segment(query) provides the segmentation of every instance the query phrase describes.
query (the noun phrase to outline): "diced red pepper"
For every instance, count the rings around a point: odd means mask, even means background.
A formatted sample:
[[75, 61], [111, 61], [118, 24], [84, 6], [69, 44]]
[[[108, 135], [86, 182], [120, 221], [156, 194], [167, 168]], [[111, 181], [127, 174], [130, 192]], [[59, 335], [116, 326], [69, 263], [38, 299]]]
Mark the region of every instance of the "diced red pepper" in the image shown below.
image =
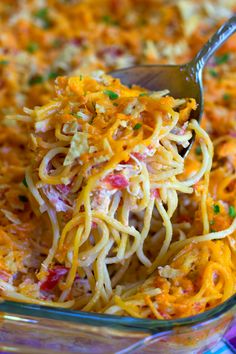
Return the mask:
[[139, 160], [142, 161], [146, 158], [145, 154], [139, 153], [140, 152], [135, 152], [131, 154], [133, 155], [133, 156]]
[[8, 281], [10, 277], [10, 274], [7, 272], [3, 270], [0, 270], [0, 279], [5, 280], [3, 281]]
[[170, 319], [170, 315], [169, 317], [168, 313], [166, 313], [163, 311], [159, 310], [160, 315], [165, 319]]
[[[147, 155], [137, 152], [133, 152], [132, 154], [137, 160], [141, 161], [145, 160], [146, 156]], [[124, 164], [130, 164], [134, 163], [134, 159], [132, 159], [131, 157], [126, 161], [122, 161], [119, 163]]]
[[69, 194], [71, 190], [71, 186], [70, 185], [58, 184], [57, 186], [56, 184], [56, 189], [64, 195], [65, 195]]
[[124, 50], [121, 48], [117, 46], [112, 46], [104, 48], [98, 52], [98, 56], [99, 58], [103, 58], [107, 55], [109, 55], [114, 58], [116, 58], [122, 56], [124, 54]]
[[181, 215], [178, 217], [178, 221], [179, 223], [186, 222], [190, 222], [191, 220], [190, 216], [188, 215]]
[[160, 192], [158, 188], [151, 190], [151, 195], [156, 198], [160, 198]]
[[92, 229], [96, 229], [98, 225], [97, 224], [96, 222], [92, 221]]
[[193, 308], [196, 312], [197, 313], [201, 311], [203, 307], [203, 305], [199, 302], [197, 302], [193, 304]]
[[74, 45], [79, 47], [85, 45], [86, 41], [86, 39], [82, 37], [74, 37], [71, 41], [72, 45], [73, 43]]
[[49, 273], [46, 280], [40, 285], [40, 289], [45, 291], [49, 291], [55, 288], [55, 287], [58, 283], [62, 277], [68, 273], [68, 268], [61, 266], [58, 265], [53, 268], [49, 270]]
[[230, 131], [229, 135], [234, 138], [236, 138], [236, 131]]
[[127, 179], [126, 179], [124, 175], [120, 174], [110, 174], [105, 178], [105, 182], [106, 182], [110, 184], [112, 188], [118, 189], [122, 189], [126, 188], [129, 184]]

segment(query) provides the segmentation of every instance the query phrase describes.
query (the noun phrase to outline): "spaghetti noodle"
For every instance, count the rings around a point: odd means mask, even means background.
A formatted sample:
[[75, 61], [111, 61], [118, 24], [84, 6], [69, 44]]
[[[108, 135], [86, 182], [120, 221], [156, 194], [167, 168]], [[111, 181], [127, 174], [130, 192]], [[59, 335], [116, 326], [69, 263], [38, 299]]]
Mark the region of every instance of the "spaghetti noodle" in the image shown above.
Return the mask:
[[[149, 7], [136, 0], [121, 2], [102, 0], [68, 4], [51, 0], [46, 8], [38, 1], [18, 2], [18, 10], [7, 1], [0, 5], [1, 31], [0, 72], [0, 108], [1, 122], [0, 145], [0, 245], [0, 290], [2, 298], [51, 306], [145, 318], [169, 319], [194, 315], [217, 305], [235, 293], [236, 274], [235, 241], [236, 220], [235, 181], [235, 97], [235, 37], [227, 42], [220, 53], [212, 60], [205, 76], [205, 114], [201, 128], [194, 120], [188, 121], [197, 105], [192, 98], [177, 99], [170, 97], [167, 90], [160, 92], [148, 92], [138, 87], [128, 88], [102, 71], [138, 63], [182, 62], [189, 60], [214, 29], [207, 19], [211, 16], [217, 28], [222, 19], [205, 3], [183, 5], [184, 0], [177, 4], [148, 1]], [[194, 132], [196, 143], [186, 161], [180, 155], [181, 146], [187, 147]], [[233, 8], [226, 0], [223, 13], [228, 16]], [[223, 6], [219, 0], [217, 7]], [[56, 75], [55, 92], [53, 87]]]

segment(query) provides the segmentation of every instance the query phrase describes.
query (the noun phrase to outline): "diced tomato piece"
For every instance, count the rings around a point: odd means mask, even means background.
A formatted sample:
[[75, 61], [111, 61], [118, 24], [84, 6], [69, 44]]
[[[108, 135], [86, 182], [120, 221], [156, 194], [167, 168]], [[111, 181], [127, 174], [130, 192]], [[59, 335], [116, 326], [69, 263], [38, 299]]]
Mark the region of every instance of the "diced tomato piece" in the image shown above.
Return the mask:
[[74, 45], [79, 47], [85, 45], [86, 41], [85, 38], [81, 37], [74, 37], [71, 41], [72, 45], [73, 43]]
[[190, 222], [191, 220], [190, 216], [188, 215], [181, 215], [178, 217], [178, 221], [179, 223], [186, 222]]
[[168, 313], [166, 313], [163, 311], [159, 310], [160, 315], [165, 319], [170, 319], [170, 315], [169, 317]]
[[138, 152], [135, 152], [131, 154], [133, 155], [133, 156], [139, 160], [142, 161], [144, 160], [146, 156], [144, 156], [146, 155]]
[[[145, 160], [146, 156], [147, 155], [137, 152], [133, 152], [132, 155], [133, 156], [138, 160], [141, 161]], [[122, 161], [119, 163], [124, 164], [130, 164], [134, 163], [134, 159], [132, 159], [131, 157], [126, 161]]]
[[197, 302], [193, 304], [193, 308], [196, 312], [196, 313], [200, 312], [203, 308], [203, 304], [199, 303], [201, 302]]
[[45, 291], [49, 291], [55, 288], [55, 287], [58, 283], [62, 277], [68, 273], [68, 268], [61, 266], [57, 265], [59, 266], [56, 266], [52, 269], [49, 270], [49, 273], [46, 280], [41, 284], [40, 289]]
[[117, 189], [122, 189], [126, 188], [129, 184], [127, 179], [126, 179], [124, 175], [120, 174], [110, 174], [105, 178], [105, 182], [109, 183], [110, 184], [112, 188]]
[[156, 198], [160, 198], [160, 192], [158, 188], [151, 190], [151, 195]]
[[124, 50], [121, 48], [117, 46], [110, 46], [105, 48], [104, 48], [98, 52], [98, 57], [100, 58], [104, 58], [106, 55], [110, 55], [111, 57], [116, 58], [122, 56], [124, 54]]
[[98, 225], [97, 224], [96, 222], [92, 221], [92, 229], [96, 229]]
[[229, 135], [234, 138], [236, 138], [236, 131], [230, 131]]
[[3, 270], [0, 270], [0, 279], [5, 280], [3, 281], [8, 281], [10, 277], [10, 274], [7, 272]]
[[56, 189], [63, 194], [66, 195], [70, 193], [71, 187], [70, 185], [58, 184], [57, 186], [56, 184]]

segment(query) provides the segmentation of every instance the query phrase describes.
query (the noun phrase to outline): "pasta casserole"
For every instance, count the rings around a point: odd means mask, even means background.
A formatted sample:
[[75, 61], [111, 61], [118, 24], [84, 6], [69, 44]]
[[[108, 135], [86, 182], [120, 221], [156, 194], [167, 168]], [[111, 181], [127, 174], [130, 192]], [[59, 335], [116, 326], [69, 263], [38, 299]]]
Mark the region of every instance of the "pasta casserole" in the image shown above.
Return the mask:
[[[47, 1], [33, 1], [19, 2], [17, 14], [10, 1], [0, 5], [1, 24], [0, 77], [0, 114], [1, 118], [0, 161], [0, 294], [3, 299], [59, 307], [142, 318], [170, 319], [194, 315], [218, 305], [235, 293], [236, 275], [235, 243], [236, 229], [236, 201], [235, 196], [236, 142], [235, 37], [228, 41], [205, 70], [205, 111], [201, 127], [191, 116], [197, 105], [194, 99], [171, 97], [168, 89], [161, 91], [148, 91], [140, 87], [128, 87], [106, 73], [112, 69], [140, 63], [165, 63], [186, 61], [194, 55], [193, 43], [200, 47], [209, 35], [234, 9], [230, 1], [225, 4], [222, 18], [217, 17], [211, 3], [195, 5], [185, 1], [164, 4], [160, 1], [148, 1], [148, 9], [144, 10], [142, 1], [93, 1]], [[181, 149], [188, 147], [194, 134], [196, 143], [185, 160], [181, 155]], [[212, 22], [207, 21], [210, 10]], [[158, 34], [153, 30], [156, 25], [159, 29]], [[223, 8], [219, 0], [216, 6]]]

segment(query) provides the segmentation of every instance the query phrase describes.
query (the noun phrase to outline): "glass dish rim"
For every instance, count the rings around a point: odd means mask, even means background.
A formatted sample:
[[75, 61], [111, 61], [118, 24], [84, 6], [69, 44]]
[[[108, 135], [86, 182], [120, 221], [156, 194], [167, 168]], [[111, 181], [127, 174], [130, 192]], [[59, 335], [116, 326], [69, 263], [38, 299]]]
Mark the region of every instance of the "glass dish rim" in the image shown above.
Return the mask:
[[202, 313], [193, 316], [172, 320], [142, 319], [112, 315], [78, 311], [67, 309], [44, 306], [33, 304], [29, 304], [21, 302], [16, 302], [5, 300], [1, 300], [0, 305], [0, 313], [4, 313], [5, 317], [9, 314], [21, 315], [28, 317], [34, 317], [37, 319], [44, 319], [69, 322], [75, 324], [73, 325], [80, 324], [91, 326], [106, 327], [110, 327], [114, 329], [126, 331], [134, 331], [154, 333], [171, 330], [176, 327], [187, 326], [192, 326], [213, 320], [223, 315], [232, 309], [236, 304], [236, 293], [229, 298], [229, 299], [215, 307]]

